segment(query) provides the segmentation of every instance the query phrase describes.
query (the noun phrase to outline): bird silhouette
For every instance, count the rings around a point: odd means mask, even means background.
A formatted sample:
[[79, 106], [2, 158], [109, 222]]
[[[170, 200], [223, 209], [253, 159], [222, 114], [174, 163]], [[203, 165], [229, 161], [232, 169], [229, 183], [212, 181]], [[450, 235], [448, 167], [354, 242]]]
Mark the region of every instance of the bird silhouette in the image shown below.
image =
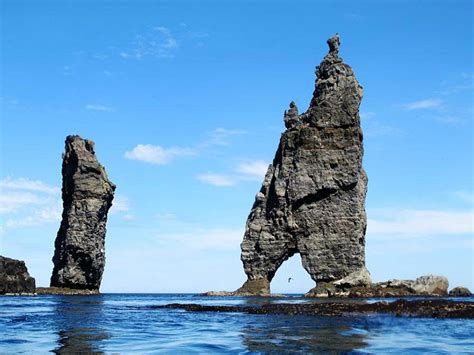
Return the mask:
[[291, 280], [293, 280], [290, 276], [288, 279], [288, 283], [290, 283]]

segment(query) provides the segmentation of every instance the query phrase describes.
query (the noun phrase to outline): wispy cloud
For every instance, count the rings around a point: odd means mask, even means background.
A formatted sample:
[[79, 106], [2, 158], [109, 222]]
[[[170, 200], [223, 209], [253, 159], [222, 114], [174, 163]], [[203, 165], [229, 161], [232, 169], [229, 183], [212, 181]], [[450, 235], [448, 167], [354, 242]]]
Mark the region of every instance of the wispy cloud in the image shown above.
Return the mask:
[[113, 214], [122, 212], [126, 212], [130, 211], [130, 202], [128, 198], [124, 196], [120, 195], [116, 195], [113, 200], [111, 210], [110, 208], [110, 213]]
[[31, 193], [19, 192], [8, 192], [0, 191], [0, 213], [11, 213], [16, 211], [25, 206], [37, 205], [41, 205], [47, 203], [48, 199]]
[[262, 160], [255, 160], [257, 161], [246, 162], [239, 164], [236, 168], [236, 172], [241, 174], [242, 178], [255, 179], [259, 181], [263, 180], [264, 177], [268, 169], [269, 164]]
[[87, 104], [85, 107], [85, 109], [93, 111], [97, 111], [108, 112], [114, 111], [114, 108], [100, 104]]
[[166, 148], [159, 145], [145, 144], [139, 144], [130, 151], [125, 152], [124, 157], [128, 159], [135, 160], [158, 165], [165, 165], [171, 162], [175, 158], [185, 156], [197, 156], [214, 146], [225, 146], [230, 145], [230, 137], [240, 135], [245, 133], [245, 131], [236, 129], [218, 128], [208, 133], [207, 138], [193, 147], [192, 148], [175, 146]]
[[221, 187], [226, 187], [235, 185], [240, 182], [249, 180], [254, 181], [262, 181], [265, 175], [268, 168], [269, 164], [262, 160], [257, 160], [255, 161], [249, 161], [241, 163], [236, 166], [231, 174], [222, 174], [209, 172], [205, 174], [197, 175], [197, 179], [202, 182], [211, 185]]
[[212, 173], [204, 173], [206, 174], [201, 174], [197, 175], [197, 179], [202, 182], [210, 185], [222, 187], [227, 186], [231, 186], [236, 185], [237, 181], [234, 177], [227, 175]]
[[25, 178], [21, 178], [15, 179], [8, 177], [7, 178], [0, 180], [0, 188], [6, 189], [21, 190], [37, 191], [46, 193], [51, 194], [55, 194], [60, 192], [60, 188], [46, 184], [38, 180], [32, 180]]
[[402, 105], [403, 108], [407, 110], [431, 109], [437, 108], [441, 106], [443, 102], [442, 100], [438, 99], [427, 99], [423, 100], [417, 101], [412, 102]]
[[474, 233], [474, 210], [462, 211], [428, 210], [422, 210], [404, 209], [398, 210], [388, 209], [384, 210], [370, 211], [372, 216], [368, 221], [368, 233], [373, 239], [396, 238], [400, 238], [405, 239], [439, 235], [445, 236], [457, 234], [470, 234]]
[[36, 226], [52, 222], [58, 222], [61, 220], [62, 206], [61, 202], [57, 200], [52, 203], [39, 209], [36, 209], [27, 214], [23, 214], [14, 218], [10, 218], [5, 221], [5, 228], [20, 228], [25, 227]]
[[139, 144], [130, 151], [125, 152], [124, 156], [128, 159], [142, 161], [148, 163], [159, 165], [163, 165], [167, 164], [177, 157], [184, 156], [189, 156], [196, 155], [196, 151], [192, 149], [188, 148], [176, 147], [165, 148], [157, 145], [145, 144]]
[[136, 36], [129, 49], [120, 52], [120, 56], [125, 59], [135, 59], [139, 60], [146, 57], [161, 58], [173, 58], [175, 54], [175, 50], [180, 46], [177, 39], [169, 28], [162, 26], [156, 26], [147, 32]]
[[208, 134], [208, 138], [200, 146], [209, 146], [216, 145], [225, 146], [230, 144], [229, 139], [231, 137], [246, 134], [246, 131], [237, 129], [228, 129], [220, 127], [212, 131]]
[[364, 120], [369, 119], [375, 116], [376, 115], [375, 112], [367, 111], [369, 112], [360, 112], [360, 118]]
[[58, 187], [52, 186], [38, 180], [34, 180], [26, 178], [19, 178], [15, 179], [9, 177], [4, 179], [0, 180], [0, 214], [4, 214], [8, 216], [4, 221], [2, 229], [11, 228], [17, 228], [38, 225], [60, 220], [62, 205]]

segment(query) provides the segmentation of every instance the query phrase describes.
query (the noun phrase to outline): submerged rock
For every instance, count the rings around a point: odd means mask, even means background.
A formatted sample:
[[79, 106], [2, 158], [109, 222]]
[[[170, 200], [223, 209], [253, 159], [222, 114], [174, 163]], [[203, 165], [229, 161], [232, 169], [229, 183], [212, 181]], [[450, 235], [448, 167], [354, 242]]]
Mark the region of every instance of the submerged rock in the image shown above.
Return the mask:
[[365, 267], [365, 234], [366, 226], [365, 199], [367, 187], [367, 178], [362, 166], [363, 149], [359, 113], [359, 107], [362, 97], [362, 88], [357, 81], [352, 70], [339, 56], [339, 36], [328, 39], [329, 52], [316, 70], [316, 86], [310, 106], [306, 112], [300, 115], [294, 101], [284, 115], [286, 130], [282, 135], [273, 163], [269, 166], [261, 189], [257, 196], [247, 221], [245, 234], [241, 247], [241, 258], [248, 279], [236, 294], [267, 295], [270, 291], [270, 283], [281, 264], [296, 253], [300, 253], [303, 266], [317, 284], [341, 280], [352, 274], [364, 274], [363, 282], [370, 283]]
[[468, 288], [464, 287], [456, 287], [449, 291], [449, 296], [458, 297], [470, 297], [472, 294], [470, 290]]
[[266, 303], [259, 305], [238, 306], [189, 304], [173, 304], [149, 306], [150, 309], [176, 309], [185, 310], [191, 312], [215, 312], [242, 313], [266, 315], [276, 314], [293, 315], [320, 316], [359, 316], [363, 314], [392, 314], [398, 316], [438, 318], [451, 318], [474, 319], [474, 303], [470, 302], [463, 302], [437, 299], [439, 300], [416, 300], [412, 301], [404, 300], [398, 300], [394, 302], [376, 302], [372, 303], [360, 302], [322, 302], [300, 303]]
[[27, 268], [24, 261], [22, 261], [0, 256], [0, 294], [31, 294], [35, 292], [35, 279], [29, 275]]
[[53, 259], [54, 267], [51, 279], [51, 287], [79, 289], [99, 289], [105, 264], [105, 242], [107, 215], [108, 211], [112, 204], [115, 186], [108, 178], [105, 169], [97, 160], [94, 148], [94, 142], [83, 139], [78, 136], [67, 136], [65, 144], [65, 152], [63, 156], [62, 174], [63, 178], [62, 191], [63, 206], [62, 221], [55, 242], [55, 251]]

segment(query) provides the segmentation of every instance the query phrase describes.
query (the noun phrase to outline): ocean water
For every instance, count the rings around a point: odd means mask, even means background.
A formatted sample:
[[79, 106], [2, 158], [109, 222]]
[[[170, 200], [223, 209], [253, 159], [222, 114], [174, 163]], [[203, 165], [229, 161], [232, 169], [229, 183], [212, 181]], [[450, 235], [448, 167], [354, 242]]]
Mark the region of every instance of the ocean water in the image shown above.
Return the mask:
[[274, 302], [322, 302], [294, 296], [281, 299], [203, 297], [186, 294], [104, 294], [95, 296], [74, 296], [0, 297], [0, 354], [23, 353], [157, 353], [267, 353], [300, 352], [307, 353], [330, 352], [367, 352], [371, 353], [390, 352], [432, 352], [445, 353], [474, 352], [474, 320], [413, 318], [378, 315], [350, 317], [332, 317], [265, 315], [253, 315], [234, 313], [197, 313], [168, 309], [153, 309], [149, 306], [172, 303], [196, 303], [212, 305], [244, 305]]

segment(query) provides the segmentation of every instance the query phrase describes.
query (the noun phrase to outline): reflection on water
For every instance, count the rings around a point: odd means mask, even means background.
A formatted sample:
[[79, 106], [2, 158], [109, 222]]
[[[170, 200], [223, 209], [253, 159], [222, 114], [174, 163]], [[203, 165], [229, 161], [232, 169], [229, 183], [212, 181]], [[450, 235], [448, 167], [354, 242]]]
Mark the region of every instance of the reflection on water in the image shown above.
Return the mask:
[[104, 303], [101, 296], [95, 296], [92, 298], [89, 296], [64, 296], [54, 304], [54, 315], [56, 331], [58, 336], [58, 346], [52, 351], [57, 354], [88, 353], [101, 354], [100, 341], [110, 338], [106, 331], [97, 326], [104, 323]]
[[320, 352], [324, 351], [347, 352], [362, 348], [366, 346], [366, 332], [362, 330], [354, 330], [349, 321], [340, 318], [336, 319], [308, 317], [304, 316], [278, 316], [274, 315], [271, 317], [261, 317], [256, 324], [249, 325], [243, 329], [242, 339], [248, 351], [253, 352], [269, 352], [273, 353], [290, 352]]
[[[338, 353], [353, 352], [385, 353], [390, 352], [408, 353], [437, 351], [447, 353], [474, 352], [474, 320], [397, 317], [389, 315], [376, 315], [352, 317], [334, 317], [271, 315], [217, 312], [188, 312], [180, 310], [149, 308], [154, 305], [176, 303], [192, 303], [222, 305], [259, 305], [284, 302], [325, 302], [320, 300], [306, 300], [294, 297], [284, 299], [216, 298], [182, 295], [105, 294], [98, 296], [76, 296], [0, 297], [0, 354], [24, 353], [29, 354], [53, 352], [58, 354], [83, 353], [121, 353], [125, 352], [148, 353], [162, 352], [167, 353], [285, 353], [289, 352], [316, 353], [334, 352]], [[472, 296], [465, 301], [473, 302]]]

